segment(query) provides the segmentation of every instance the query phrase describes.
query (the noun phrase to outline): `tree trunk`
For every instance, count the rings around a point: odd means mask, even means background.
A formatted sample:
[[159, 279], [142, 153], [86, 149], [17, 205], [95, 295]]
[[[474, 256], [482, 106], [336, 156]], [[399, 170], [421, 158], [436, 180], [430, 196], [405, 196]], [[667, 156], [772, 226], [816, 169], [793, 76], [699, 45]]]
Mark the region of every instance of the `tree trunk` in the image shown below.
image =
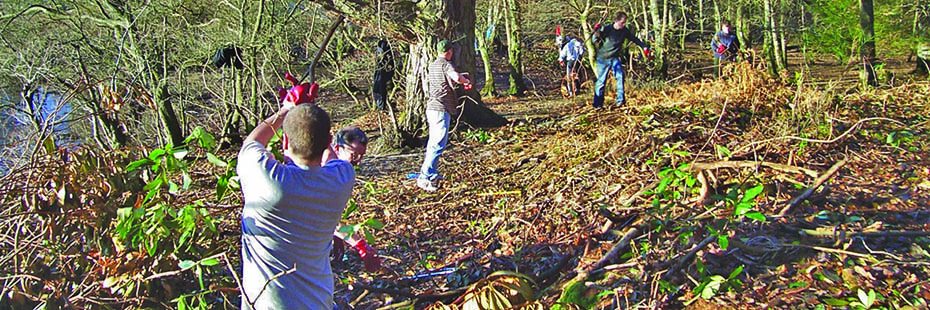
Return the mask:
[[[653, 21], [653, 30], [655, 34], [655, 43], [653, 47], [655, 55], [655, 61], [658, 69], [657, 73], [661, 76], [665, 76], [667, 68], [666, 57], [666, 38], [667, 20], [663, 20], [661, 17], [663, 12], [667, 13], [667, 10], [663, 11], [659, 4], [659, 0], [650, 0], [651, 8], [650, 8]], [[667, 7], [667, 0], [665, 2]]]
[[704, 0], [697, 0], [698, 4], [698, 11], [699, 25], [700, 37], [702, 38], [701, 40], [702, 42], [705, 35], [706, 35], [705, 30], [705, 19], [704, 4]]
[[[596, 48], [592, 39], [593, 31], [592, 27], [589, 23], [589, 18], [593, 8], [593, 0], [582, 0], [584, 4], [583, 6], [577, 5], [576, 6], [579, 11], [579, 19], [582, 29], [582, 39], [585, 45], [586, 51], [586, 56], [589, 64], [592, 70], [596, 69]], [[574, 0], [573, 3], [578, 4]]]
[[497, 33], [497, 24], [499, 20], [499, 10], [498, 2], [494, 1], [489, 1], [485, 26], [486, 30], [484, 31], [479, 27], [475, 27], [475, 33], [484, 69], [485, 82], [480, 92], [482, 97], [496, 97], [497, 91], [494, 83], [493, 68], [491, 62], [491, 58], [493, 54], [492, 49]]
[[781, 63], [779, 65], [780, 69], [783, 71], [787, 70], [788, 66], [787, 47], [787, 42], [785, 32], [785, 10], [784, 5], [785, 1], [780, 0], [776, 0], [778, 4], [775, 8], [775, 14], [778, 18], [778, 22], [776, 26], [777, 33], [779, 40], [778, 39], [779, 44], [777, 49], [780, 54]]
[[684, 0], [679, 0], [679, 4], [681, 12], [681, 27], [682, 27], [680, 36], [679, 41], [680, 49], [685, 51], [685, 42], [688, 31], [688, 27], [687, 24], [688, 22], [686, 8]]
[[749, 24], [747, 20], [746, 4], [741, 1], [737, 3], [736, 32], [738, 41], [739, 41], [741, 50], [745, 50], [751, 48], [751, 41], [748, 35], [749, 31]]
[[522, 41], [521, 18], [522, 14], [519, 2], [516, 0], [505, 0], [506, 6], [506, 30], [508, 46], [508, 61], [510, 68], [509, 80], [510, 84], [508, 92], [509, 95], [522, 96], [526, 89], [523, 77], [522, 52], [523, 54]]
[[874, 13], [872, 0], [860, 0], [860, 16], [859, 21], [863, 36], [863, 41], [860, 50], [860, 55], [863, 67], [860, 73], [860, 81], [863, 86], [876, 86], [878, 85], [874, 67], [876, 54], [874, 36]]
[[181, 128], [180, 123], [169, 98], [167, 86], [162, 85], [155, 88], [153, 95], [153, 99], [157, 108], [159, 119], [163, 128], [164, 138], [175, 146], [179, 146], [183, 144], [184, 138], [183, 132]]
[[926, 42], [920, 42], [917, 44], [916, 61], [916, 68], [915, 73], [922, 75], [927, 75], [930, 71], [930, 43]]
[[[324, 9], [344, 16], [353, 23], [365, 27], [376, 27], [384, 32], [384, 36], [408, 44], [409, 53], [406, 63], [405, 87], [406, 91], [404, 112], [401, 116], [400, 133], [406, 139], [421, 131], [424, 125], [427, 94], [426, 76], [429, 63], [438, 56], [435, 50], [436, 38], [450, 39], [456, 46], [453, 64], [459, 72], [475, 72], [475, 0], [460, 0], [422, 1], [400, 0], [385, 2], [363, 2], [351, 0], [321, 0], [312, 2], [321, 5]], [[470, 99], [465, 99], [461, 121], [476, 126], [501, 126], [508, 121], [483, 105], [477, 90], [473, 90], [465, 94]], [[371, 16], [383, 16], [376, 19]]]
[[777, 19], [774, 10], [773, 0], [763, 0], [764, 8], [765, 33], [765, 39], [764, 52], [768, 61], [769, 67], [772, 74], [778, 77], [783, 70], [782, 66], [781, 54], [779, 46], [780, 39], [777, 33]]
[[[453, 62], [454, 67], [461, 73], [475, 73], [475, 1], [471, 0], [444, 0], [438, 9], [440, 13], [436, 29], [428, 33], [436, 34], [438, 38], [448, 38], [455, 43]], [[410, 135], [415, 135], [425, 126], [425, 106], [428, 95], [427, 71], [430, 63], [435, 60], [438, 55], [435, 50], [435, 43], [439, 40], [435, 40], [429, 35], [422, 35], [418, 41], [410, 44], [407, 63], [406, 90], [406, 104], [404, 116], [401, 125], [401, 129]], [[491, 127], [506, 124], [506, 120], [483, 105], [478, 91], [474, 89], [467, 92], [457, 91], [457, 97], [465, 97], [462, 109], [461, 121], [470, 125], [480, 127]]]
[[406, 103], [404, 117], [401, 123], [401, 130], [416, 136], [418, 131], [424, 127], [425, 104], [428, 97], [428, 93], [427, 68], [436, 55], [432, 47], [436, 44], [427, 36], [422, 43], [409, 44], [409, 51], [407, 61], [405, 96]]

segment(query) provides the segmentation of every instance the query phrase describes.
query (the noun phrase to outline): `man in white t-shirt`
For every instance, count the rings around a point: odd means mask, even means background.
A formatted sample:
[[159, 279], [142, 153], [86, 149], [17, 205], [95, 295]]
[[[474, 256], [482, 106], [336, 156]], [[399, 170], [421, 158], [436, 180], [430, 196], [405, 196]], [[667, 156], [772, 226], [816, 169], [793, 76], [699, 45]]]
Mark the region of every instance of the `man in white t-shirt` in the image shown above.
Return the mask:
[[[275, 114], [257, 125], [245, 141], [239, 154], [237, 170], [243, 194], [242, 231], [242, 309], [332, 309], [334, 284], [329, 257], [332, 246], [333, 233], [349, 198], [355, 181], [355, 173], [351, 163], [336, 158], [336, 152], [324, 152], [331, 144], [331, 122], [327, 113], [316, 105], [307, 104], [296, 106], [286, 101], [285, 106]], [[283, 124], [285, 153], [292, 161], [286, 164], [278, 161], [266, 148], [268, 141]]]

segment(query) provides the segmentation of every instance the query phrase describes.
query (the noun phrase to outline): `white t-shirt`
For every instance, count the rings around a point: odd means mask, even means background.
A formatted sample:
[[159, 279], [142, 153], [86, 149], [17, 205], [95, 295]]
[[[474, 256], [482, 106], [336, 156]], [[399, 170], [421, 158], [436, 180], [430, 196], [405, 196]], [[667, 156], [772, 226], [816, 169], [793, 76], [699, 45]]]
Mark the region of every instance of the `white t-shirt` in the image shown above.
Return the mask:
[[[329, 257], [332, 246], [333, 233], [349, 198], [355, 181], [355, 174], [352, 164], [343, 160], [331, 160], [321, 167], [301, 167], [277, 162], [261, 143], [250, 141], [245, 143], [239, 153], [237, 169], [243, 194], [242, 231], [243, 296], [241, 305], [243, 309], [251, 308], [247, 299], [255, 302], [255, 309], [332, 309], [334, 284]], [[259, 294], [269, 279], [296, 266], [296, 271], [279, 277], [269, 283], [263, 293]]]
[[571, 39], [570, 41], [563, 46], [560, 50], [559, 61], [572, 61], [579, 60], [584, 53], [584, 45], [579, 41], [575, 39]]

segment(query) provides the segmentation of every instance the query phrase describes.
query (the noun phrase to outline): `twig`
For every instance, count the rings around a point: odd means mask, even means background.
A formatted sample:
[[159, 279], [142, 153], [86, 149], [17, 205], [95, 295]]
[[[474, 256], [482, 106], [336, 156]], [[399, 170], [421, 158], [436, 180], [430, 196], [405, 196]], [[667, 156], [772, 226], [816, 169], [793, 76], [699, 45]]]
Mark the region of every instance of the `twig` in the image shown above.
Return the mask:
[[812, 143], [823, 143], [828, 144], [837, 142], [855, 130], [863, 123], [869, 121], [881, 120], [895, 123], [901, 125], [905, 124], [897, 120], [881, 117], [873, 117], [859, 120], [851, 127], [840, 135], [833, 139], [829, 140], [812, 139], [794, 136], [785, 136], [756, 141], [750, 143], [735, 153], [741, 153], [752, 146], [769, 142], [779, 140], [797, 140]]
[[750, 168], [765, 167], [785, 172], [805, 174], [811, 177], [817, 177], [818, 173], [813, 170], [805, 168], [781, 164], [762, 161], [720, 161], [707, 163], [705, 162], [693, 163], [690, 168], [694, 171], [709, 170], [723, 168]]
[[695, 256], [697, 252], [701, 250], [716, 239], [713, 235], [707, 237], [700, 242], [691, 249], [674, 264], [663, 276], [664, 279], [667, 279], [678, 272]]
[[847, 237], [916, 237], [930, 236], [930, 231], [832, 231], [827, 231], [815, 229], [801, 229], [801, 232], [808, 236], [829, 238], [838, 236], [844, 239]]
[[245, 290], [242, 291], [243, 296], [249, 304], [254, 310], [255, 304], [258, 300], [258, 299], [264, 292], [269, 284], [279, 278], [285, 275], [295, 272], [297, 269], [296, 263], [292, 268], [281, 272], [276, 274], [265, 282], [262, 288], [256, 296], [254, 300], [251, 300], [246, 294]]
[[872, 255], [844, 250], [838, 249], [815, 246], [800, 244], [782, 244], [783, 247], [795, 247], [806, 248], [828, 253], [841, 254], [859, 257], [864, 258], [875, 258]]
[[800, 195], [791, 200], [786, 207], [781, 210], [774, 218], [782, 218], [794, 207], [814, 193], [816, 190], [828, 180], [832, 178], [839, 170], [842, 167], [848, 162], [847, 158], [844, 158], [836, 163], [819, 177], [815, 180], [814, 184], [807, 189]]
[[[602, 257], [599, 261], [587, 268], [589, 272], [593, 270], [601, 268], [613, 261], [627, 248], [628, 248], [632, 239], [640, 235], [645, 229], [641, 229], [637, 224], [636, 226], [630, 228], [624, 236], [618, 241], [614, 245], [609, 252]], [[638, 220], [640, 224], [643, 220]]]
[[316, 53], [313, 60], [308, 67], [308, 69], [300, 79], [301, 83], [305, 79], [309, 77], [309, 83], [314, 83], [315, 81], [314, 69], [326, 48], [335, 31], [341, 24], [345, 19], [344, 15], [339, 15], [336, 21], [332, 25]]

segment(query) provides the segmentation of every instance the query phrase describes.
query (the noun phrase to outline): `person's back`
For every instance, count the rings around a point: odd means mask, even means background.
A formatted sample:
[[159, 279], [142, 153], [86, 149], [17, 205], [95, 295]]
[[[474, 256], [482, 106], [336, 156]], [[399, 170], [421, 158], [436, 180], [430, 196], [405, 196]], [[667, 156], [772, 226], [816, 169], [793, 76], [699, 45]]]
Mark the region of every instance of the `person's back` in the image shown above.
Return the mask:
[[566, 43], [561, 47], [559, 61], [575, 61], [580, 59], [584, 52], [584, 48], [582, 43], [576, 39], [572, 38]]
[[[255, 132], [244, 144], [239, 154], [237, 168], [243, 193], [242, 232], [243, 295], [242, 308], [271, 309], [329, 309], [333, 307], [333, 292], [334, 286], [329, 256], [332, 245], [332, 235], [351, 193], [355, 177], [354, 169], [349, 162], [337, 159], [326, 161], [325, 165], [320, 165], [320, 155], [315, 155], [316, 165], [301, 165], [308, 162], [300, 159], [288, 164], [276, 161], [271, 153], [266, 150], [263, 139], [251, 139]], [[329, 138], [328, 127], [324, 133]], [[285, 134], [289, 130], [285, 123]]]

